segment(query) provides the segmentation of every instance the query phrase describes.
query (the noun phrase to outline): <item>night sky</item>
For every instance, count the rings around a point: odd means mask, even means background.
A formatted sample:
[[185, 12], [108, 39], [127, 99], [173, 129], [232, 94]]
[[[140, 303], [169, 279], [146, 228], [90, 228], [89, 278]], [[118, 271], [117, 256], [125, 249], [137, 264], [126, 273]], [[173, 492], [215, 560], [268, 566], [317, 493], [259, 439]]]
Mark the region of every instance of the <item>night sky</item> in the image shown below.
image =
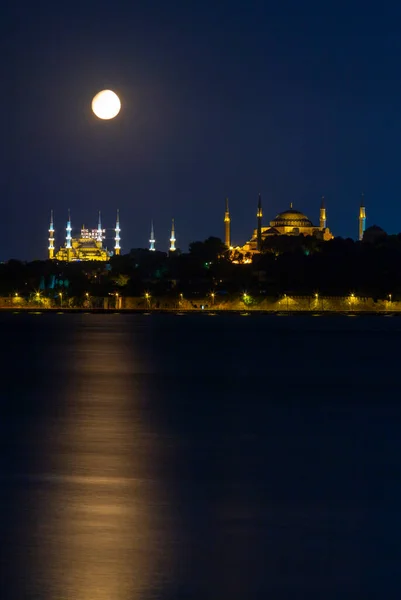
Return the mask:
[[[178, 246], [186, 250], [189, 242], [213, 235], [223, 237], [224, 198], [230, 198], [233, 243], [245, 243], [256, 223], [257, 194], [262, 193], [265, 223], [293, 203], [317, 224], [321, 194], [326, 196], [328, 224], [335, 235], [356, 237], [360, 194], [364, 191], [369, 225], [378, 224], [391, 233], [401, 231], [401, 3], [382, 2], [375, 13], [367, 2], [234, 1], [93, 1], [67, 2], [22, 0], [2, 3], [0, 11], [1, 157], [0, 260], [46, 258], [50, 208], [55, 210], [56, 246], [62, 245], [68, 207], [76, 233], [83, 223], [96, 228], [98, 209], [102, 210], [104, 227], [114, 227], [116, 208], [120, 209], [123, 253], [134, 247], [147, 247], [152, 217], [159, 249], [167, 250], [171, 218], [175, 217]], [[122, 100], [122, 111], [114, 121], [100, 121], [91, 112], [91, 98], [104, 87], [115, 90]]]

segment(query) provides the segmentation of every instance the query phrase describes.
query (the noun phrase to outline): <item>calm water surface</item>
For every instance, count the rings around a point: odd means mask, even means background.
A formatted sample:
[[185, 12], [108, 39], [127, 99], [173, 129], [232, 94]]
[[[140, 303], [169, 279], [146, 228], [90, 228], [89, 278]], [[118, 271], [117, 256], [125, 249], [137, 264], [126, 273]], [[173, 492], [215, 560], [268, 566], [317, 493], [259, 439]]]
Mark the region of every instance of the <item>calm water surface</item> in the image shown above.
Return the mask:
[[400, 361], [401, 319], [378, 317], [307, 317], [175, 315], [4, 315], [0, 316], [1, 349], [0, 428], [0, 599], [5, 600], [159, 600], [210, 599], [223, 600], [308, 598], [312, 599], [401, 598], [401, 426]]

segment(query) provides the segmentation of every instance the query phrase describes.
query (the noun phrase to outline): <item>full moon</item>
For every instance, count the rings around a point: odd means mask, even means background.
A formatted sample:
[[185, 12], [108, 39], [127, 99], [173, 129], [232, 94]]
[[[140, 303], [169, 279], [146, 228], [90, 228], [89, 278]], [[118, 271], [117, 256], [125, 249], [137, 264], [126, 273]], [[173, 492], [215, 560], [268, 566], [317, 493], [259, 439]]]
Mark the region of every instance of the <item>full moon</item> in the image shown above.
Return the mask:
[[117, 116], [120, 111], [121, 107], [121, 103], [119, 98], [116, 93], [110, 90], [103, 90], [94, 97], [92, 101], [92, 110], [95, 115], [99, 118], [105, 120], [112, 119]]

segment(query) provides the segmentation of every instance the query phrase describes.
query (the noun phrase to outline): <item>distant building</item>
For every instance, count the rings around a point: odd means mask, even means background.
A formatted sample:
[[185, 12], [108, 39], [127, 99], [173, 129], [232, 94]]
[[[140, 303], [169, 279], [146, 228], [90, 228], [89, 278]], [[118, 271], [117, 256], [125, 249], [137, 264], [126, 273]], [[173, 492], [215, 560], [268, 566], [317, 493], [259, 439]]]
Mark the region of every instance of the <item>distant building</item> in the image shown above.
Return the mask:
[[289, 210], [279, 213], [269, 224], [269, 226], [263, 226], [262, 221], [263, 214], [262, 209], [261, 197], [259, 194], [257, 213], [257, 227], [255, 228], [251, 237], [243, 246], [239, 246], [233, 249], [242, 253], [251, 255], [263, 251], [263, 245], [265, 240], [270, 237], [283, 235], [292, 236], [297, 236], [301, 235], [308, 236], [313, 236], [321, 240], [326, 241], [333, 239], [334, 236], [326, 225], [326, 209], [323, 197], [321, 204], [319, 226], [314, 225], [310, 219], [301, 212], [293, 208], [293, 204], [291, 202]]
[[73, 237], [71, 224], [70, 211], [68, 214], [65, 243], [55, 254], [54, 242], [55, 243], [54, 232], [53, 212], [52, 210], [49, 231], [49, 242], [48, 253], [49, 259], [55, 259], [61, 261], [71, 262], [76, 261], [100, 261], [105, 262], [109, 260], [111, 256], [120, 254], [120, 235], [119, 212], [117, 211], [116, 225], [114, 229], [115, 234], [114, 241], [114, 251], [108, 250], [103, 244], [105, 237], [105, 229], [102, 229], [100, 211], [97, 229], [88, 229], [83, 226], [78, 237]]

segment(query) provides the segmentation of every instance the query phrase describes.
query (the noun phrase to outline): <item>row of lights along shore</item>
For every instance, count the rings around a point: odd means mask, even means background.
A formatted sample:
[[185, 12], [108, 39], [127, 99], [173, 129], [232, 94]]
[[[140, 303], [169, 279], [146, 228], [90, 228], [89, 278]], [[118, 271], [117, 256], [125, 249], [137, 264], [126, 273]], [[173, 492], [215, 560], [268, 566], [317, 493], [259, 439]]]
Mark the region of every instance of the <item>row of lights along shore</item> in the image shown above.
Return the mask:
[[[251, 303], [252, 297], [248, 293], [244, 291], [242, 295], [242, 299], [245, 304]], [[349, 304], [353, 304], [359, 302], [359, 298], [352, 292], [348, 297]], [[288, 308], [291, 300], [292, 300], [290, 296], [286, 294], [284, 294], [279, 302], [286, 302]], [[150, 308], [151, 299], [152, 297], [149, 292], [145, 292], [144, 296]], [[207, 295], [212, 299], [212, 304], [214, 305], [216, 296], [215, 292], [211, 292]], [[323, 304], [324, 296], [319, 296], [319, 293], [315, 292], [314, 297], [317, 302], [320, 298]], [[42, 299], [40, 292], [35, 292], [35, 299], [38, 301]], [[115, 297], [117, 301], [122, 296], [117, 292], [111, 294], [110, 295]], [[59, 291], [58, 296], [60, 299], [60, 303], [62, 306], [63, 293]], [[88, 302], [90, 298], [89, 291], [84, 294]], [[388, 298], [387, 301], [391, 303], [392, 301], [392, 294], [388, 294]], [[180, 301], [184, 301], [184, 297], [183, 293], [180, 293], [179, 296]], [[15, 292], [15, 298], [20, 298], [18, 292]]]

